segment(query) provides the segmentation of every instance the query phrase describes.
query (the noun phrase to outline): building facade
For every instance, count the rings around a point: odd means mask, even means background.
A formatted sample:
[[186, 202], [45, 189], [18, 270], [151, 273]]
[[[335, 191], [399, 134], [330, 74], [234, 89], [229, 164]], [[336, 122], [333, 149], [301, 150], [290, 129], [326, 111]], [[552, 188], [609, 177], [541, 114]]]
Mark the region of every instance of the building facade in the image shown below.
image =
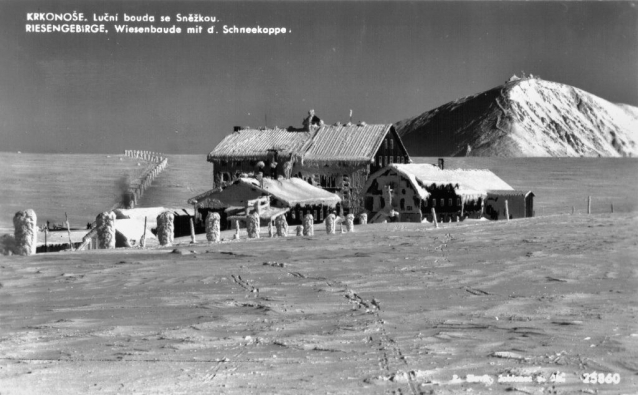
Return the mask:
[[[433, 221], [432, 209], [434, 209], [438, 220], [445, 222], [468, 218], [479, 218], [485, 215], [493, 219], [499, 219], [498, 215], [487, 215], [486, 210], [488, 199], [492, 210], [496, 212], [503, 211], [502, 207], [496, 205], [498, 200], [502, 205], [507, 196], [521, 195], [489, 170], [444, 170], [441, 162], [440, 167], [429, 164], [396, 164], [390, 165], [372, 174], [363, 189], [364, 208], [373, 222], [387, 218], [383, 213], [396, 212], [399, 222], [420, 222], [425, 219]], [[532, 207], [533, 192], [523, 193], [523, 201], [527, 200], [527, 206], [523, 206], [513, 201], [511, 207], [510, 216], [519, 217], [532, 216], [533, 212], [525, 207]]]
[[411, 160], [397, 132], [392, 124], [339, 124], [327, 125], [311, 111], [300, 129], [291, 128], [257, 129], [236, 127], [233, 133], [226, 137], [208, 156], [207, 160], [213, 164], [213, 187], [220, 186], [247, 175], [274, 179], [295, 177], [300, 178], [313, 185], [338, 195], [342, 200], [343, 213], [359, 213], [362, 209], [362, 190], [370, 174], [388, 165], [395, 163], [410, 163]]
[[338, 212], [341, 207], [341, 199], [337, 195], [312, 185], [298, 178], [276, 180], [268, 178], [260, 180], [251, 177], [249, 178], [240, 178], [226, 185], [206, 192], [189, 199], [188, 203], [194, 206], [197, 213], [197, 221], [202, 227], [204, 219], [212, 212], [220, 213], [222, 230], [230, 228], [229, 218], [245, 216], [251, 213], [253, 209], [251, 202], [261, 199], [267, 198], [268, 202], [267, 207], [260, 211], [263, 220], [270, 221], [273, 216], [284, 215], [289, 225], [302, 224], [303, 217], [307, 214], [312, 214], [315, 222], [320, 224], [331, 212]]

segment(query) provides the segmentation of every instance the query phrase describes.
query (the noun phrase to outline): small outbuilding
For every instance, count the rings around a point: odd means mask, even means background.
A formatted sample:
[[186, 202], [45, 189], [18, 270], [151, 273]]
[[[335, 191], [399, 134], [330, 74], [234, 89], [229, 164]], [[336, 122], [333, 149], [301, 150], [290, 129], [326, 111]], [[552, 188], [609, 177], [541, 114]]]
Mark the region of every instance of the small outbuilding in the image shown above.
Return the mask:
[[[379, 222], [388, 218], [390, 212], [401, 222], [420, 222], [425, 219], [432, 221], [432, 208], [434, 208], [439, 221], [446, 221], [469, 218], [482, 218], [486, 213], [487, 197], [491, 196], [493, 202], [502, 202], [509, 197], [519, 196], [518, 192], [489, 170], [477, 170], [447, 169], [429, 164], [392, 164], [372, 174], [364, 187], [364, 207], [371, 218], [370, 222]], [[510, 217], [517, 218], [533, 215], [533, 193], [529, 192], [524, 194], [525, 205], [519, 205], [518, 197], [510, 204]], [[499, 211], [501, 206], [495, 205], [490, 210]], [[498, 219], [498, 216], [489, 218]]]
[[535, 213], [533, 203], [535, 194], [531, 191], [513, 190], [489, 190], [485, 202], [485, 215], [489, 218], [495, 220], [502, 219], [506, 219], [506, 214], [505, 201], [507, 201], [507, 208], [509, 212], [510, 219], [529, 217], [533, 217]]
[[299, 178], [286, 179], [282, 177], [276, 180], [268, 178], [258, 179], [245, 177], [236, 180], [228, 185], [205, 192], [188, 200], [189, 204], [194, 205], [198, 214], [199, 222], [203, 223], [209, 212], [218, 212], [221, 217], [223, 230], [231, 227], [230, 220], [242, 217], [251, 212], [254, 202], [260, 202], [260, 217], [267, 221], [272, 220], [280, 215], [285, 215], [289, 224], [301, 224], [305, 214], [312, 213], [316, 223], [320, 222], [333, 211], [338, 213], [341, 209], [341, 198], [335, 194], [314, 186]]

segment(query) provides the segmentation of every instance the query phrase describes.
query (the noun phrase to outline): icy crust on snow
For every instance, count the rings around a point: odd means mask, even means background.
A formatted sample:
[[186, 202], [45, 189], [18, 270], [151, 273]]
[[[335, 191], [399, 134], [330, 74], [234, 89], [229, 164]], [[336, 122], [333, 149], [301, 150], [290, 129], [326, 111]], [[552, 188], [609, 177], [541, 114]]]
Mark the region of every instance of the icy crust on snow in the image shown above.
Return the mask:
[[407, 146], [413, 146], [413, 156], [494, 156], [517, 157], [565, 157], [588, 156], [620, 157], [638, 155], [638, 108], [624, 104], [615, 104], [577, 88], [536, 78], [528, 78], [514, 81], [478, 94], [458, 99], [415, 117], [397, 123], [397, 128]]

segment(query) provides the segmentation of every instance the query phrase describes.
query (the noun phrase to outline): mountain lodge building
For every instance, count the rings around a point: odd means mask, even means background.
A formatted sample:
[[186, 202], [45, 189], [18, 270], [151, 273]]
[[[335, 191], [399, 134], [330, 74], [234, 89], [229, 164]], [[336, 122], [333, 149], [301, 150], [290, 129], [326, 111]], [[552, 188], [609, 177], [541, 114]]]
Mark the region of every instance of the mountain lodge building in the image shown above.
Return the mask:
[[371, 174], [386, 166], [396, 163], [403, 164], [412, 162], [393, 124], [379, 124], [369, 125], [364, 122], [327, 125], [311, 110], [303, 122], [303, 128], [262, 128], [258, 129], [235, 127], [233, 133], [225, 137], [208, 156], [207, 160], [213, 164], [213, 188], [225, 185], [246, 175], [276, 179], [280, 177], [288, 178], [293, 177], [301, 178], [310, 184], [336, 194], [341, 198], [344, 213], [359, 213], [362, 209], [362, 189]]

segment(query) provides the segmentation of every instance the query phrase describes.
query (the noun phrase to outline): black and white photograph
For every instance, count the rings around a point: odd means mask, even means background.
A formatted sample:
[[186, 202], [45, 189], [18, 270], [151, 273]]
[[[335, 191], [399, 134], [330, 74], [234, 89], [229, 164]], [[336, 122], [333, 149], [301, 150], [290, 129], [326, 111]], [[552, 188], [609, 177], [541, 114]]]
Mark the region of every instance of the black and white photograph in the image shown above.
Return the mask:
[[0, 0], [0, 383], [0, 395], [37, 394], [634, 394], [638, 386], [638, 1], [622, 1], [131, 0]]

